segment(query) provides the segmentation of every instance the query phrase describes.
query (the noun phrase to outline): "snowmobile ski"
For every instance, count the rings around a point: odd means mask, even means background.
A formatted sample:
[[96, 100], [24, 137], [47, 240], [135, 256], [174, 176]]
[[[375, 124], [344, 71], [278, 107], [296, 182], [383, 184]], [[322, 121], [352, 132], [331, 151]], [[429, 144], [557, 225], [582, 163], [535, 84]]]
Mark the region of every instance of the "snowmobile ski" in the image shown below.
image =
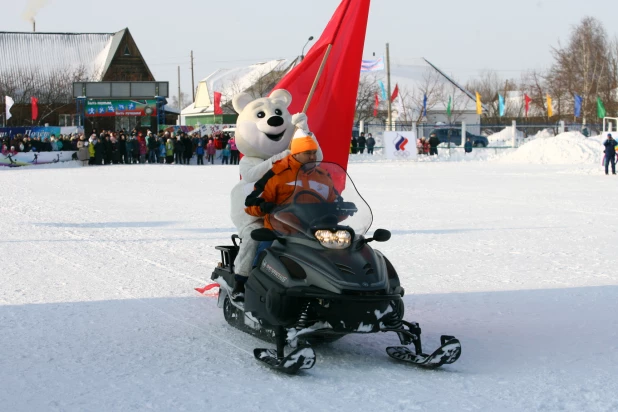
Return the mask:
[[271, 349], [266, 349], [258, 348], [254, 349], [254, 355], [257, 360], [278, 371], [288, 374], [295, 374], [302, 369], [309, 369], [313, 367], [316, 361], [316, 356], [314, 350], [308, 347], [300, 347], [281, 359], [277, 357], [277, 350]]
[[451, 336], [442, 336], [441, 339], [442, 346], [436, 350], [431, 355], [421, 354], [416, 354], [408, 348], [404, 346], [399, 346], [387, 347], [386, 351], [388, 355], [394, 359], [410, 363], [427, 368], [436, 368], [446, 364], [451, 364], [458, 360], [461, 354], [461, 345], [458, 339]]

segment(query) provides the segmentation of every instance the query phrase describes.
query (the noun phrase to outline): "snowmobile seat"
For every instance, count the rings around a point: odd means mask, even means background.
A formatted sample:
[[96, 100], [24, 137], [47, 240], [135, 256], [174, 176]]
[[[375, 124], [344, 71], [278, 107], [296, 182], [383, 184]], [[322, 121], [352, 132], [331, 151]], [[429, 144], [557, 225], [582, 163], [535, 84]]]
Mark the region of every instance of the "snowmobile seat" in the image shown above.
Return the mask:
[[[222, 269], [231, 273], [233, 273], [233, 269], [234, 261], [239, 251], [239, 247], [240, 239], [238, 235], [234, 234], [232, 237], [232, 241], [233, 245], [217, 246], [216, 245], [215, 249], [221, 251], [221, 261], [219, 265], [219, 269]], [[236, 242], [238, 239], [239, 243]]]

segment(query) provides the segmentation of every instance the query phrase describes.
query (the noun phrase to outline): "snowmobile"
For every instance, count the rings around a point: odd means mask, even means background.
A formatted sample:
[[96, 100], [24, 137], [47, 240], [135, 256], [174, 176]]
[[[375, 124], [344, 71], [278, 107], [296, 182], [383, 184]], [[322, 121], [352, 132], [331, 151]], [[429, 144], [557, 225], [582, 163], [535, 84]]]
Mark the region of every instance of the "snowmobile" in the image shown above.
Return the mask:
[[[276, 349], [258, 348], [254, 350], [254, 358], [272, 368], [290, 374], [313, 367], [317, 358], [313, 347], [318, 344], [332, 342], [348, 334], [365, 334], [383, 332], [397, 333], [402, 346], [387, 347], [386, 352], [391, 358], [427, 368], [434, 368], [455, 362], [461, 355], [461, 343], [453, 336], [441, 336], [441, 346], [431, 354], [424, 353], [421, 343], [421, 329], [417, 323], [404, 321], [404, 290], [394, 266], [383, 254], [369, 246], [370, 242], [384, 242], [390, 239], [390, 232], [383, 229], [376, 229], [372, 237], [364, 237], [373, 221], [371, 209], [358, 192], [352, 180], [343, 168], [336, 164], [323, 162], [319, 165], [305, 165], [304, 168], [319, 167], [328, 172], [338, 192], [336, 202], [326, 202], [323, 188], [297, 178], [294, 191], [290, 198], [271, 213], [270, 221], [274, 229], [255, 229], [251, 235], [254, 240], [274, 243], [260, 254], [245, 286], [244, 302], [234, 301], [231, 297], [234, 281], [234, 260], [239, 250], [238, 235], [231, 236], [233, 245], [216, 247], [221, 253], [221, 260], [210, 278], [220, 285], [218, 303], [227, 322], [235, 327], [276, 345]], [[293, 350], [288, 354], [284, 353], [287, 344]]]

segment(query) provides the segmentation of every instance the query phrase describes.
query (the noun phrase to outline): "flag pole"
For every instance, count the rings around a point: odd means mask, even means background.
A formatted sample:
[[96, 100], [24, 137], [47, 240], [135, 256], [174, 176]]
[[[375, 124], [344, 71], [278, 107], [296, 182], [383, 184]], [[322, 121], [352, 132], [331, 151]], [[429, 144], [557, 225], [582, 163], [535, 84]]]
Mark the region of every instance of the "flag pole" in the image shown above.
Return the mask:
[[306, 113], [308, 109], [315, 91], [324, 68], [329, 56], [330, 52], [332, 48], [332, 44], [329, 44], [327, 48], [323, 58], [320, 66], [313, 83], [309, 94], [303, 108], [302, 113]]
[[[329, 56], [330, 52], [332, 48], [332, 44], [329, 44], [326, 50], [320, 66], [312, 85], [310, 92], [303, 108], [302, 113], [306, 113], [308, 109], [322, 73]], [[292, 141], [291, 139], [288, 148], [289, 150], [291, 147]], [[294, 132], [295, 134], [299, 127], [295, 127]]]
[[391, 97], [390, 66], [390, 62], [389, 43], [386, 43], [386, 57], [387, 79], [387, 119], [388, 123], [387, 130], [392, 131], [392, 112]]

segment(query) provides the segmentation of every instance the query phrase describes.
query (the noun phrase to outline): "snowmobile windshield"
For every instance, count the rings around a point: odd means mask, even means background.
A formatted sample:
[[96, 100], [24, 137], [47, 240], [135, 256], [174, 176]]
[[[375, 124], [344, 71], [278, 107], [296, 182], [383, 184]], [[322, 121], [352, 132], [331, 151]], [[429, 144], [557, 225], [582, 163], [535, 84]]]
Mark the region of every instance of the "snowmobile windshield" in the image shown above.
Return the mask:
[[[358, 192], [352, 180], [342, 167], [334, 163], [321, 162], [305, 164], [299, 171], [295, 180], [287, 183], [287, 185], [294, 185], [293, 193], [280, 205], [272, 212], [270, 221], [275, 231], [282, 235], [303, 235], [319, 241], [324, 245], [330, 241], [334, 242], [341, 241], [348, 245], [356, 237], [365, 235], [372, 223], [373, 216], [369, 206]], [[332, 248], [345, 248], [341, 246]]]

